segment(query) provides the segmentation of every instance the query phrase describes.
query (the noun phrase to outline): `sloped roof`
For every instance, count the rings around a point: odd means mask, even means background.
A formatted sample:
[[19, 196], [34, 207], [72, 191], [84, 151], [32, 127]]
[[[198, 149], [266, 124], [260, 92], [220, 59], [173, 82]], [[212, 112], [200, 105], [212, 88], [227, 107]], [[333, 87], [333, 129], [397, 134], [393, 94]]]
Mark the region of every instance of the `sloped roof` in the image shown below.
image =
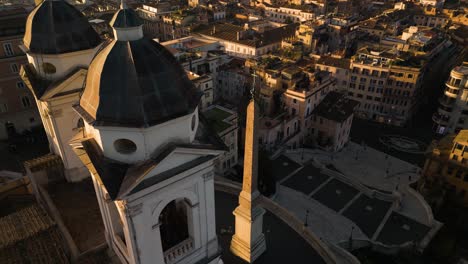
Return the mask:
[[146, 38], [142, 38], [134, 41], [124, 41], [114, 40], [99, 53], [93, 60], [89, 68], [85, 89], [79, 103], [76, 107], [78, 111], [85, 119], [89, 123], [100, 126], [149, 127], [193, 112], [198, 105], [202, 93], [188, 79], [184, 71], [170, 52], [160, 44]]
[[69, 263], [60, 233], [54, 222], [47, 214], [44, 210], [39, 207], [36, 203], [32, 203], [31, 205], [8, 215], [0, 218], [0, 263], [38, 263], [42, 264], [51, 263]]

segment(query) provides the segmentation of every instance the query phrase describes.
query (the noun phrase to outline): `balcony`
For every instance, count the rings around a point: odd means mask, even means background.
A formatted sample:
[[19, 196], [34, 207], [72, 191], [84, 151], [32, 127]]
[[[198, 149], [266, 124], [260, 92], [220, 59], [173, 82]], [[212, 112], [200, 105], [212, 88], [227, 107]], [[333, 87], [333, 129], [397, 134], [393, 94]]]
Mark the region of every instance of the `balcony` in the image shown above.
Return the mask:
[[189, 238], [169, 249], [164, 252], [164, 259], [166, 264], [170, 264], [175, 263], [179, 260], [184, 257], [194, 249], [194, 245], [193, 240], [192, 238]]
[[443, 115], [438, 112], [437, 112], [433, 114], [432, 118], [433, 122], [434, 122], [440, 125], [447, 125], [450, 118], [448, 117], [450, 116]]
[[445, 89], [444, 94], [449, 97], [454, 98], [456, 98], [459, 93], [459, 88], [455, 87], [453, 87], [447, 86], [447, 89]]

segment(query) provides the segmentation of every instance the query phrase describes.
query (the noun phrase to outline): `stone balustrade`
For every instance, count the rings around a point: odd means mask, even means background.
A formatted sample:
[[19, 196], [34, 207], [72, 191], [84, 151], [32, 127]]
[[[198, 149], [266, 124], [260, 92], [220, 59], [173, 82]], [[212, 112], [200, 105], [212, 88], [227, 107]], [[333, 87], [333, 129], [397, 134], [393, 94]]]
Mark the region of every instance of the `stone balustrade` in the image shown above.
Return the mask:
[[176, 262], [183, 257], [188, 253], [192, 251], [194, 247], [193, 240], [192, 238], [189, 238], [185, 240], [169, 249], [164, 252], [164, 259], [166, 264], [170, 264]]

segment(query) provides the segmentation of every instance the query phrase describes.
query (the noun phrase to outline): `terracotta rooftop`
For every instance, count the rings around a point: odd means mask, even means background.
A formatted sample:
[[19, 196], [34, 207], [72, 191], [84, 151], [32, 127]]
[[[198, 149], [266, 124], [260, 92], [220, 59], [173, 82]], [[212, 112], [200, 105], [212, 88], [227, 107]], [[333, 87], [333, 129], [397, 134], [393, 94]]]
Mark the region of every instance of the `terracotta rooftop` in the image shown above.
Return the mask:
[[48, 216], [46, 212], [35, 203], [29, 206], [1, 218], [0, 219], [0, 263], [69, 263], [61, 237], [61, 235], [52, 219]]

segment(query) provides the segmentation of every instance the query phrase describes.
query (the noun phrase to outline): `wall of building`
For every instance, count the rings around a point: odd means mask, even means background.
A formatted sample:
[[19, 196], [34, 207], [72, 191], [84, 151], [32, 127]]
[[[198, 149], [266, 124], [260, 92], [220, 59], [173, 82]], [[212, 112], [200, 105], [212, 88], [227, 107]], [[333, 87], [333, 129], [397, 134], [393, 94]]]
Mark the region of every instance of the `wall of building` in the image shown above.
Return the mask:
[[[26, 56], [19, 47], [22, 41], [22, 35], [13, 35], [11, 36], [0, 36], [0, 139], [7, 139], [8, 135], [6, 127], [7, 123], [9, 127], [13, 126], [17, 133], [21, 133], [25, 130], [28, 130], [36, 126], [40, 126], [40, 118], [32, 95], [20, 78], [19, 73], [21, 65], [27, 63]], [[0, 23], [3, 23], [0, 18]]]

